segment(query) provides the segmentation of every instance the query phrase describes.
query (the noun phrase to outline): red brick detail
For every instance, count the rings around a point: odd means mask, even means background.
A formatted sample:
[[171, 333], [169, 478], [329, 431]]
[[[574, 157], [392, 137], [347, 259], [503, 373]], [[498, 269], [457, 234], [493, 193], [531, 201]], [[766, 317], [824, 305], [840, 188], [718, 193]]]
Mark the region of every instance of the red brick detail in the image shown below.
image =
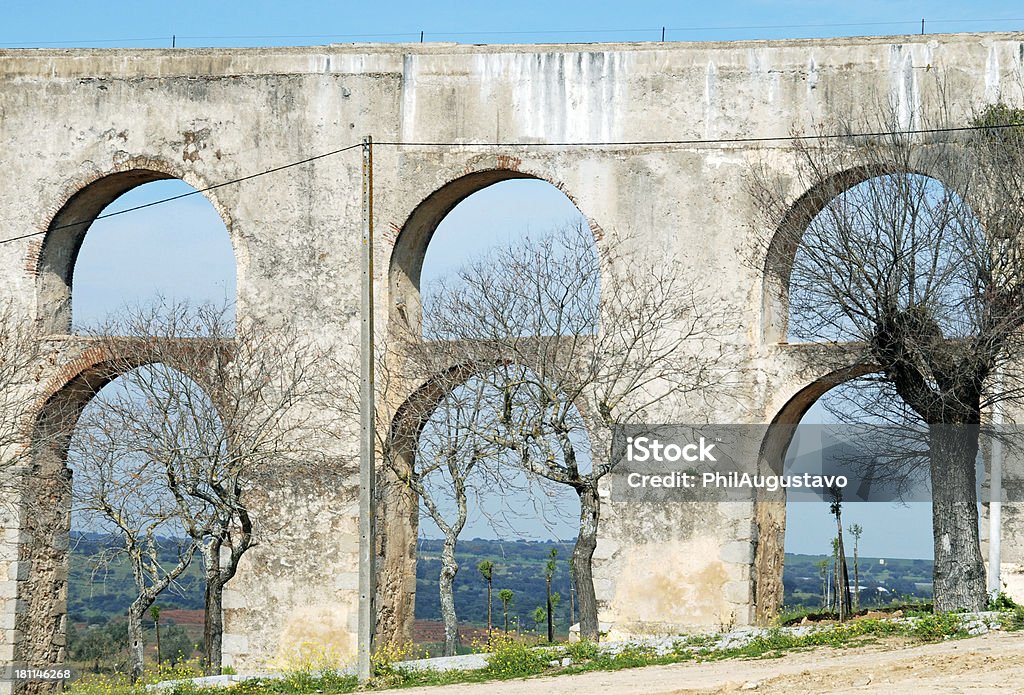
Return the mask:
[[95, 368], [104, 362], [110, 359], [111, 355], [99, 347], [88, 347], [68, 362], [59, 368], [56, 375], [51, 380], [44, 392], [44, 400], [47, 400], [64, 388], [77, 377]]
[[519, 172], [522, 162], [521, 158], [506, 154], [499, 154], [496, 159], [497, 164], [496, 168], [501, 169], [505, 169]]
[[30, 241], [24, 267], [26, 271], [33, 276], [37, 276], [39, 272], [39, 262], [42, 245], [42, 238]]

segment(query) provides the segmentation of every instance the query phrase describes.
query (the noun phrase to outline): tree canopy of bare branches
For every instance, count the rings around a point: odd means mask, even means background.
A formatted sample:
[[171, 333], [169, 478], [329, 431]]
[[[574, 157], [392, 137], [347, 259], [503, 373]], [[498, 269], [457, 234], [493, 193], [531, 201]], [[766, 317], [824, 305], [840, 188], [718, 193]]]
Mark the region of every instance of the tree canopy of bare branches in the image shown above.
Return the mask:
[[[753, 176], [752, 192], [763, 208], [774, 237], [765, 240], [769, 258], [767, 273], [788, 284], [791, 336], [813, 342], [847, 342], [859, 346], [860, 360], [878, 369], [873, 378], [877, 395], [858, 399], [859, 408], [892, 419], [894, 399], [902, 406], [895, 416], [926, 426], [933, 505], [935, 610], [982, 609], [986, 600], [984, 569], [979, 546], [975, 470], [982, 411], [1000, 400], [1019, 400], [1024, 393], [1020, 362], [1024, 316], [1024, 177], [1024, 138], [1020, 129], [999, 127], [1013, 111], [998, 106], [974, 120], [985, 128], [954, 133], [916, 134], [904, 132], [888, 110], [862, 122], [837, 123], [828, 133], [874, 132], [884, 134], [793, 142], [797, 166], [795, 179]], [[804, 196], [793, 200], [794, 185]]]
[[603, 257], [594, 252], [591, 230], [576, 225], [537, 239], [524, 239], [464, 267], [454, 280], [427, 294], [424, 303], [424, 337], [441, 348], [451, 364], [469, 366], [475, 377], [487, 382], [497, 398], [497, 413], [476, 429], [478, 435], [512, 452], [522, 471], [571, 487], [580, 498], [579, 529], [572, 562], [579, 599], [581, 636], [593, 640], [600, 638], [592, 562], [600, 518], [599, 480], [612, 470], [611, 427], [673, 416], [688, 395], [714, 384], [714, 368], [720, 349], [709, 312], [703, 308], [677, 262], [661, 257], [654, 259], [630, 247], [627, 240], [609, 240]]
[[[79, 426], [75, 494], [86, 509], [115, 524], [126, 543], [127, 555], [133, 564], [141, 563], [140, 538], [155, 536], [144, 528], [161, 528], [171, 535], [189, 540], [180, 556], [186, 566], [193, 553], [202, 555], [206, 582], [204, 640], [207, 671], [218, 674], [221, 666], [222, 596], [225, 584], [234, 577], [244, 553], [259, 541], [260, 525], [253, 515], [253, 503], [266, 487], [289, 476], [322, 475], [337, 464], [309, 442], [306, 419], [322, 400], [325, 385], [317, 370], [323, 363], [317, 349], [284, 329], [231, 319], [227, 307], [160, 304], [146, 309], [128, 310], [96, 331], [93, 340], [113, 358], [111, 368], [122, 376], [94, 400]], [[129, 525], [117, 523], [121, 513], [106, 500], [126, 480], [138, 481], [137, 499], [156, 498], [162, 503], [138, 509], [139, 521]], [[130, 614], [141, 616], [156, 596], [180, 572], [176, 568], [158, 581], [138, 582], [140, 597]]]
[[31, 452], [28, 441], [32, 420], [38, 408], [38, 395], [32, 377], [34, 368], [38, 368], [43, 345], [34, 323], [30, 321], [9, 302], [0, 303], [0, 518], [16, 513], [24, 465], [28, 463]]

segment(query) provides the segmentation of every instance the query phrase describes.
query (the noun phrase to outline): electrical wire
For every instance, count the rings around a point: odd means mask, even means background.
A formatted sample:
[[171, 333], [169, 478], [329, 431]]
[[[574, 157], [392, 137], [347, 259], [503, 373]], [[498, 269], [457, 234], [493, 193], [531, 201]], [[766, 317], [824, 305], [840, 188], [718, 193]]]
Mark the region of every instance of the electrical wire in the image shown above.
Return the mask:
[[[828, 140], [905, 135], [939, 134], [983, 130], [996, 130], [1023, 127], [1019, 124], [1005, 124], [978, 125], [896, 131], [879, 131], [842, 134], [824, 134], [704, 139], [644, 140], [605, 142], [553, 142], [531, 143], [509, 142], [412, 142], [386, 141], [372, 142], [370, 146], [403, 147], [462, 148], [467, 147], [515, 147], [519, 148], [556, 147], [612, 147], [685, 146], [723, 144], [743, 144], [771, 142]], [[12, 243], [62, 229], [70, 228], [164, 204], [233, 185], [309, 163], [366, 146], [362, 142], [212, 185], [199, 189], [100, 215], [90, 219], [53, 226], [43, 230], [0, 240], [0, 244]]]
[[707, 144], [744, 144], [769, 142], [826, 140], [909, 135], [935, 134], [1010, 128], [1024, 128], [1021, 124], [1001, 124], [972, 126], [964, 126], [896, 131], [881, 131], [840, 134], [824, 134], [722, 138], [708, 139], [697, 138], [689, 139], [624, 141], [616, 142], [542, 142], [538, 143], [434, 142], [418, 142], [374, 141], [373, 145], [388, 146], [427, 147], [501, 147], [512, 146], [525, 148], [534, 147], [631, 147], [654, 146], [689, 146]]
[[95, 221], [109, 218], [182, 199], [243, 182], [339, 154], [362, 146], [362, 142], [349, 146], [296, 161], [252, 174], [173, 196], [149, 202], [108, 213], [102, 214], [88, 220], [83, 220], [49, 227], [47, 230], [30, 233], [6, 239], [0, 240], [0, 244], [18, 241], [54, 231], [89, 224]]
[[[917, 28], [921, 23], [921, 19], [823, 23], [812, 23], [667, 27], [583, 29], [494, 30], [472, 31], [408, 31], [340, 34], [289, 34], [225, 35], [174, 35], [177, 40], [203, 41], [212, 40], [339, 39], [366, 39], [398, 37], [415, 39], [425, 35], [436, 37], [511, 36], [544, 36], [626, 34], [645, 34], [658, 35], [661, 31], [676, 32], [738, 31], [792, 29], [819, 29], [882, 26], [907, 26]], [[41, 46], [71, 46], [85, 44], [110, 44], [136, 42], [169, 41], [170, 36], [112, 39], [86, 39], [55, 41], [28, 41], [0, 43], [0, 47]], [[1022, 22], [1024, 18], [967, 18], [963, 19], [928, 19], [927, 24], [972, 24]]]

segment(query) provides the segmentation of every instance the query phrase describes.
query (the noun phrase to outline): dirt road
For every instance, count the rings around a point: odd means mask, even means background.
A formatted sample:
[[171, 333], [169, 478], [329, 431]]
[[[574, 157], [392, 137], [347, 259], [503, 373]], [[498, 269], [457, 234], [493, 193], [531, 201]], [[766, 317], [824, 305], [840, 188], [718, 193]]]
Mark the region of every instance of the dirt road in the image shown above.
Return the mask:
[[760, 695], [791, 695], [828, 693], [922, 695], [1024, 693], [1024, 633], [995, 632], [974, 638], [906, 648], [879, 645], [841, 650], [826, 648], [790, 654], [778, 659], [736, 660], [698, 664], [690, 663], [578, 675], [432, 688], [402, 689], [403, 695], [429, 695], [441, 692], [462, 695], [685, 695], [751, 692]]

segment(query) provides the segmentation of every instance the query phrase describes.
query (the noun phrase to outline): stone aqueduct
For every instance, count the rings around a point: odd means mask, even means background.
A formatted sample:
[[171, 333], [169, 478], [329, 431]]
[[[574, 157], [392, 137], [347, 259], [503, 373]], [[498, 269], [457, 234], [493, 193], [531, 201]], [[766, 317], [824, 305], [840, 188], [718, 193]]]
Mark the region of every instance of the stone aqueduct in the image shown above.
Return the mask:
[[[880, 97], [897, 104], [904, 127], [914, 127], [937, 102], [937, 74], [959, 117], [999, 99], [1020, 103], [1024, 94], [1024, 36], [1015, 33], [704, 44], [539, 45], [535, 46], [366, 45], [281, 49], [0, 51], [0, 238], [32, 236], [0, 245], [0, 294], [46, 331], [46, 358], [27, 379], [45, 410], [58, 402], [80, 409], [91, 390], [115, 376], [91, 346], [68, 334], [74, 259], [91, 220], [116, 196], [146, 181], [177, 177], [199, 189], [358, 142], [364, 133], [391, 145], [374, 148], [378, 330], [387, 331], [400, 305], [416, 320], [421, 259], [436, 225], [464, 196], [511, 177], [544, 179], [565, 192], [590, 221], [599, 247], [612, 230], [682, 254], [697, 283], [743, 314], [730, 339], [742, 347], [735, 368], [747, 376], [742, 396], [717, 418], [736, 423], [796, 422], [814, 400], [843, 377], [821, 373], [808, 348], [786, 344], [785, 282], [743, 260], [747, 238], [760, 221], [744, 183], [754, 162], [784, 174], [794, 167], [789, 137], [837, 114], [856, 113]], [[361, 161], [356, 150], [205, 193], [223, 219], [236, 252], [238, 313], [292, 321], [301, 331], [318, 334], [353, 360], [358, 333]], [[761, 586], [779, 566], [757, 552], [769, 535], [781, 533], [785, 518], [736, 502], [706, 514], [667, 509], [653, 519], [610, 496], [595, 560], [602, 621], [619, 631], [697, 627], [756, 620]], [[357, 478], [340, 485], [326, 481], [282, 481], [257, 510], [270, 534], [250, 555], [225, 595], [225, 656], [237, 668], [257, 667], [290, 645], [308, 640], [346, 652], [355, 646], [357, 583]], [[40, 465], [30, 493], [51, 512], [27, 515], [27, 499], [6, 500], [22, 511], [5, 517], [0, 549], [0, 659], [54, 664], [63, 657], [67, 575], [67, 508], [45, 483], [62, 466]], [[384, 522], [393, 576], [382, 578], [382, 601], [399, 623], [410, 615], [414, 579], [407, 563], [415, 521], [393, 512]], [[1005, 513], [1003, 571], [1012, 592], [1024, 599], [1024, 516]], [[763, 456], [781, 456], [786, 443], [766, 442]]]

